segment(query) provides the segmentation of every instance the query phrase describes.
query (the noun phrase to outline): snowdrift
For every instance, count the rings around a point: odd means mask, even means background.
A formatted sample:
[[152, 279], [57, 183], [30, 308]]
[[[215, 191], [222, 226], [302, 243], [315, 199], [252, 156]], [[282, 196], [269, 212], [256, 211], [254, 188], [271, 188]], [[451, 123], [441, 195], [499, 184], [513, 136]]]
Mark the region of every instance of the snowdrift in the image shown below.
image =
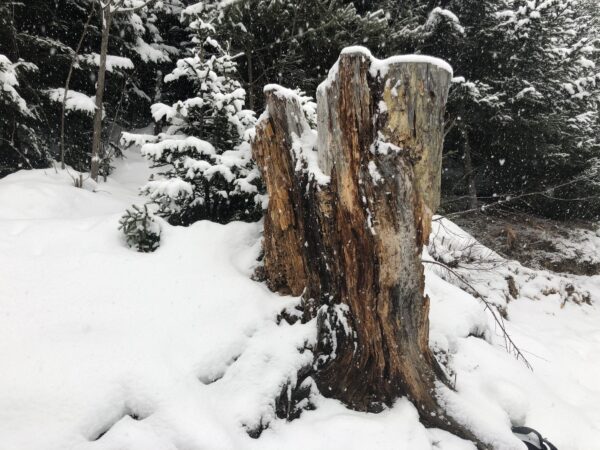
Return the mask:
[[[116, 226], [119, 218], [130, 203], [140, 203], [136, 190], [149, 177], [145, 161], [132, 150], [107, 183], [75, 189], [67, 173], [52, 170], [22, 171], [0, 180], [0, 449], [117, 449], [121, 450], [204, 449], [473, 449], [472, 445], [442, 431], [425, 429], [419, 422], [416, 408], [404, 398], [380, 415], [352, 412], [315, 392], [311, 401], [316, 407], [290, 423], [275, 417], [274, 399], [301, 368], [312, 360], [310, 347], [315, 338], [315, 325], [278, 321], [281, 310], [292, 310], [300, 299], [280, 297], [250, 278], [260, 250], [261, 224], [199, 222], [188, 228], [163, 226], [162, 245], [154, 254], [138, 254], [127, 248]], [[588, 450], [600, 447], [600, 314], [594, 305], [600, 291], [600, 277], [568, 279], [548, 272], [533, 271], [494, 255], [449, 221], [439, 220], [426, 258], [444, 261], [507, 315], [506, 328], [533, 368], [506, 351], [504, 337], [482, 303], [466, 285], [439, 266], [427, 264], [427, 292], [431, 299], [431, 346], [454, 382], [456, 392], [440, 388], [448, 409], [501, 449], [525, 448], [510, 432], [511, 425], [526, 425], [538, 429], [562, 450]], [[246, 431], [269, 425], [257, 440], [250, 437]], [[485, 259], [493, 266], [480, 266]]]

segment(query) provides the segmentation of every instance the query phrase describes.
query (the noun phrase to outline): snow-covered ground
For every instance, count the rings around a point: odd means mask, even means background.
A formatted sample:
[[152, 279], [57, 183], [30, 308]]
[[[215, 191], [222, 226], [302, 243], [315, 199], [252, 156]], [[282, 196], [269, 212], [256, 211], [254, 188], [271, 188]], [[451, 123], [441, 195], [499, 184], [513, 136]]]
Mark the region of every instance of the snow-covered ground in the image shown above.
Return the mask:
[[[275, 418], [271, 403], [282, 387], [313, 355], [303, 348], [314, 339], [315, 324], [276, 324], [277, 313], [299, 301], [274, 294], [250, 278], [260, 246], [260, 224], [233, 223], [225, 226], [202, 221], [188, 228], [163, 226], [162, 246], [153, 254], [138, 254], [127, 248], [117, 228], [118, 219], [129, 204], [142, 202], [136, 191], [148, 178], [146, 162], [132, 150], [107, 183], [100, 183], [96, 192], [74, 188], [68, 174], [51, 170], [23, 171], [0, 180], [0, 450], [116, 449], [120, 450], [271, 449], [469, 449], [473, 446], [439, 430], [427, 430], [419, 424], [416, 408], [403, 398], [392, 408], [376, 415], [349, 411], [336, 401], [315, 396], [316, 409], [289, 423]], [[431, 344], [447, 364], [458, 394], [444, 393], [449, 409], [497, 448], [525, 448], [510, 434], [510, 423], [536, 427], [562, 450], [600, 450], [600, 312], [596, 306], [562, 301], [559, 295], [527, 296], [527, 281], [518, 280], [523, 295], [507, 304], [509, 332], [534, 368], [532, 372], [504, 350], [502, 337], [479, 300], [445, 281], [428, 265], [427, 290], [431, 298]], [[592, 294], [592, 301], [600, 301], [600, 277], [576, 279]], [[250, 438], [245, 429], [269, 423], [259, 440]]]

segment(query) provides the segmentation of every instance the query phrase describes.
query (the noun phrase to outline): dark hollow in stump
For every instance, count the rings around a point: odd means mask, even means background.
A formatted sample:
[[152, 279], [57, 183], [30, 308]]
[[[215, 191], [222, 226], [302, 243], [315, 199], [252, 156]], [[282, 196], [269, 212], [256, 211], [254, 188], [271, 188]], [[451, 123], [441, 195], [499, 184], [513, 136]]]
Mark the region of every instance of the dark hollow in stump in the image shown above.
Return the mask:
[[270, 200], [264, 223], [264, 270], [268, 287], [283, 294], [303, 295], [306, 318], [318, 317], [319, 335], [314, 376], [321, 392], [361, 411], [377, 411], [402, 396], [407, 396], [419, 410], [422, 422], [476, 441], [473, 435], [445, 414], [436, 396], [436, 384], [447, 380], [428, 347], [429, 321], [429, 299], [424, 294], [424, 272], [420, 253], [429, 236], [432, 214], [439, 205], [444, 112], [452, 70], [442, 61], [425, 57], [396, 57], [381, 61], [374, 59], [366, 49], [351, 48], [344, 51], [317, 93], [318, 133], [316, 139], [303, 115], [299, 99], [290, 91], [274, 86], [265, 88], [267, 112], [258, 123], [252, 151], [264, 178]]

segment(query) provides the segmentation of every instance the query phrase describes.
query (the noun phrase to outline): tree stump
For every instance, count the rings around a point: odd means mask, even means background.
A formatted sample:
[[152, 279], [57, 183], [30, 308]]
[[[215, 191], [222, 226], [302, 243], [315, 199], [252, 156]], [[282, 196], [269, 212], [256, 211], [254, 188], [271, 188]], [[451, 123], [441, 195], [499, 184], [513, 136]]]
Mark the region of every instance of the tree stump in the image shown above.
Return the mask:
[[377, 411], [402, 396], [407, 396], [419, 410], [423, 422], [471, 439], [473, 435], [445, 415], [436, 396], [436, 383], [447, 380], [428, 347], [429, 321], [429, 299], [424, 294], [424, 271], [420, 255], [429, 235], [432, 215], [439, 203], [444, 110], [452, 73], [451, 68], [441, 60], [420, 56], [394, 57], [384, 61], [376, 60], [365, 48], [355, 47], [344, 50], [328, 78], [317, 90], [318, 133], [315, 137], [304, 117], [299, 100], [291, 91], [271, 85], [265, 90], [267, 110], [257, 125], [252, 151], [263, 176], [270, 199], [264, 223], [264, 267], [266, 280], [270, 288], [283, 294], [303, 295], [306, 318], [318, 317], [319, 335], [314, 377], [321, 392], [361, 411]]

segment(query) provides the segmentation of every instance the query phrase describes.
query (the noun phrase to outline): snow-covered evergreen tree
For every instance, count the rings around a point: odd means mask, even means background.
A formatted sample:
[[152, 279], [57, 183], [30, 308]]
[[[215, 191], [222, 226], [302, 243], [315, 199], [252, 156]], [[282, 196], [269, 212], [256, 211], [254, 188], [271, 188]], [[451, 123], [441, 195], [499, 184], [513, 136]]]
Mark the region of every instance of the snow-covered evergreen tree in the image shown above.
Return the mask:
[[32, 88], [26, 84], [25, 77], [39, 71], [37, 66], [20, 58], [18, 48], [7, 44], [16, 41], [17, 32], [10, 4], [0, 4], [0, 177], [22, 168], [30, 168], [48, 165], [49, 157], [42, 139], [38, 136], [40, 119], [39, 112], [28, 103], [29, 98], [26, 94], [31, 92]]
[[[89, 170], [92, 124], [92, 118], [95, 112], [95, 87], [98, 72], [101, 24], [98, 3], [94, 0], [62, 0], [54, 2], [43, 0], [31, 0], [27, 2], [11, 2], [0, 5], [0, 52], [16, 63], [20, 58], [42, 69], [25, 73], [23, 64], [19, 63], [21, 74], [20, 92], [34, 114], [29, 123], [35, 126], [42, 151], [58, 159], [60, 154], [60, 134], [61, 112], [67, 78], [73, 61], [74, 65], [66, 99], [65, 148], [66, 163], [81, 171]], [[170, 32], [184, 7], [182, 1], [155, 2], [138, 9], [146, 3], [139, 0], [128, 0], [120, 6], [125, 9], [113, 21], [110, 31], [107, 68], [108, 74], [103, 108], [105, 121], [103, 139], [106, 145], [113, 125], [131, 127], [144, 125], [150, 120], [149, 107], [154, 100], [158, 70], [169, 70], [178, 52]], [[109, 146], [105, 146], [105, 156], [110, 156]], [[76, 51], [81, 38], [81, 47]]]
[[[254, 220], [261, 215], [261, 198], [258, 185], [259, 173], [252, 160], [248, 138], [255, 122], [254, 112], [245, 109], [245, 92], [237, 78], [236, 65], [226, 46], [215, 39], [215, 28], [209, 20], [212, 16], [204, 13], [191, 21], [190, 28], [196, 33], [193, 41], [196, 46], [193, 54], [177, 61], [176, 68], [164, 78], [166, 83], [183, 82], [190, 86], [195, 95], [170, 105], [159, 103], [152, 105], [154, 120], [166, 123], [165, 132], [146, 140], [155, 141], [144, 144], [141, 151], [155, 166], [162, 169], [160, 179], [150, 180], [142, 190], [158, 207], [158, 214], [167, 218], [171, 223], [187, 225], [201, 219], [208, 219], [220, 222], [235, 220]], [[124, 134], [124, 141], [132, 143], [141, 138]]]
[[21, 168], [31, 168], [46, 163], [48, 157], [39, 139], [35, 128], [36, 116], [19, 92], [19, 70], [38, 70], [35, 66], [22, 62], [12, 63], [6, 55], [0, 54], [0, 176]]
[[[397, 29], [388, 45], [394, 52], [431, 54], [448, 60], [454, 68], [455, 78], [448, 105], [450, 131], [446, 139], [447, 167], [462, 166], [462, 181], [456, 177], [449, 179], [455, 194], [472, 196], [475, 192], [482, 197], [542, 191], [540, 195], [529, 197], [523, 206], [547, 214], [585, 214], [593, 210], [590, 202], [568, 201], [563, 199], [591, 197], [580, 193], [594, 188], [596, 182], [589, 174], [589, 160], [598, 157], [598, 95], [600, 91], [599, 75], [598, 6], [594, 0], [466, 0], [393, 2], [382, 0], [370, 7], [382, 7], [393, 18], [392, 25]], [[565, 186], [553, 192], [547, 190], [560, 185]], [[600, 205], [595, 205], [595, 214], [600, 213]], [[394, 8], [401, 16], [390, 13]]]
[[[511, 119], [505, 128], [507, 134], [519, 137], [513, 144], [519, 155], [497, 147], [493, 149], [497, 158], [506, 158], [507, 162], [501, 168], [491, 167], [485, 172], [522, 180], [528, 185], [525, 189], [531, 191], [561, 186], [531, 200], [551, 210], [558, 210], [563, 214], [584, 214], [591, 202], [568, 201], [568, 199], [600, 194], [590, 191], [600, 179], [586, 176], [590, 160], [600, 157], [599, 97], [600, 93], [600, 31], [597, 14], [598, 4], [587, 0], [560, 0], [556, 1], [510, 1], [507, 9], [496, 14], [501, 21], [499, 28], [505, 33], [507, 49], [502, 78], [498, 83], [503, 90]], [[600, 202], [596, 199], [595, 214], [599, 213]]]
[[587, 0], [561, 0], [552, 2], [508, 1], [497, 4], [492, 16], [496, 21], [493, 28], [480, 31], [476, 42], [481, 43], [483, 33], [494, 37], [495, 45], [488, 48], [492, 51], [494, 72], [482, 73], [480, 78], [492, 86], [501, 103], [494, 116], [485, 115], [495, 126], [491, 131], [481, 127], [473, 133], [483, 151], [481, 176], [495, 183], [487, 187], [487, 194], [510, 192], [514, 193], [542, 191], [558, 186], [562, 187], [528, 199], [528, 203], [544, 213], [585, 214], [591, 203], [570, 201], [593, 186], [592, 179], [584, 175], [590, 159], [599, 155], [598, 98], [600, 91], [600, 71], [595, 65], [600, 62], [597, 17], [592, 16], [598, 7]]
[[291, 88], [299, 88], [310, 94], [314, 93], [318, 84], [324, 79], [344, 47], [352, 45], [365, 45], [375, 53], [386, 53], [386, 42], [393, 38], [394, 30], [388, 27], [388, 19], [382, 10], [372, 10], [360, 15], [352, 3], [346, 0], [333, 0], [325, 2], [321, 0], [249, 0], [241, 2], [223, 2], [222, 17], [217, 31], [231, 41], [233, 53], [239, 56], [237, 60], [249, 99], [249, 108], [259, 110], [262, 106], [262, 89], [266, 84], [275, 83]]
[[140, 207], [136, 205], [132, 205], [125, 213], [119, 221], [119, 228], [123, 233], [129, 247], [134, 249], [139, 252], [148, 253], [155, 251], [160, 246], [161, 227], [147, 205]]

